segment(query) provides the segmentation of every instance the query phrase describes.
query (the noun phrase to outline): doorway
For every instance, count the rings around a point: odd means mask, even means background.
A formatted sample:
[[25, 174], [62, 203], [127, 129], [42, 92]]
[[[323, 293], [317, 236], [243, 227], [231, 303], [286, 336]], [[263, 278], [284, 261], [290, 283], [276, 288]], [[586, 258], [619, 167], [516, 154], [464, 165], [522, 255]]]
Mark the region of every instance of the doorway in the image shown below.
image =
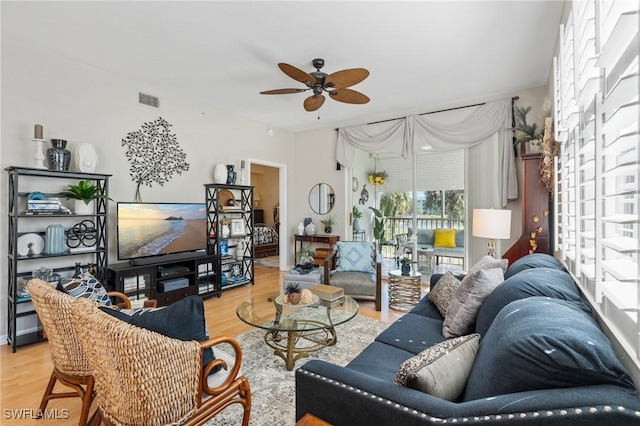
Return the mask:
[[265, 265], [277, 265], [278, 269], [286, 270], [288, 232], [286, 224], [286, 165], [257, 159], [249, 159], [249, 184], [254, 186], [254, 222], [263, 224], [275, 231], [278, 235], [277, 250], [270, 251], [275, 246], [265, 246], [270, 243], [266, 241], [264, 247], [255, 246], [256, 254], [256, 261], [266, 254], [270, 259], [263, 261]]

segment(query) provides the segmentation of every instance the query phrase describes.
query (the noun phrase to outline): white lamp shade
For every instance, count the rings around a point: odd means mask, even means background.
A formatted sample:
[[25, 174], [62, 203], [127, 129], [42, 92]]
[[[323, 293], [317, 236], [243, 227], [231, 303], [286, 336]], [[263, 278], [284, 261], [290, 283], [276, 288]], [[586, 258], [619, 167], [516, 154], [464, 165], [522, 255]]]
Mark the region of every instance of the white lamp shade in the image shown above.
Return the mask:
[[511, 210], [485, 209], [474, 209], [473, 214], [472, 235], [476, 237], [496, 239], [506, 239], [510, 238], [511, 220]]

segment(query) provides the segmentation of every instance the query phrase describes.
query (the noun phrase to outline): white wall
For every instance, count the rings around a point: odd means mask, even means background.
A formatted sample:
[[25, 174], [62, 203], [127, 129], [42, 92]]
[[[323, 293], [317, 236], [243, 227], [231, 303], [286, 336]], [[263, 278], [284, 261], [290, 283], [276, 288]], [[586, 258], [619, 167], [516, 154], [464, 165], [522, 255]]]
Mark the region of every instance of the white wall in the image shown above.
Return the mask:
[[[160, 116], [171, 124], [181, 148], [185, 151], [190, 168], [181, 175], [175, 175], [165, 186], [141, 187], [142, 200], [148, 202], [204, 202], [203, 184], [213, 182], [212, 172], [215, 163], [234, 164], [238, 170], [241, 160], [251, 158], [288, 165], [293, 170], [297, 151], [293, 133], [276, 129], [273, 138], [267, 134], [268, 125], [225, 112], [193, 99], [187, 99], [161, 89], [127, 80], [115, 75], [52, 55], [47, 52], [15, 43], [5, 38], [2, 42], [2, 118], [0, 162], [3, 169], [8, 166], [32, 166], [34, 153], [33, 126], [37, 123], [44, 125], [44, 138], [59, 138], [68, 140], [68, 148], [73, 153], [79, 143], [90, 143], [95, 147], [99, 159], [96, 172], [114, 175], [110, 181], [110, 196], [116, 201], [133, 201], [135, 186], [129, 175], [129, 166], [121, 141], [129, 132], [139, 129], [144, 122], [153, 121]], [[7, 265], [4, 260], [0, 265], [0, 293], [2, 299], [0, 317], [6, 319]], [[110, 203], [110, 263], [117, 261], [115, 251], [115, 203]], [[159, 96], [161, 106], [159, 110], [137, 104], [139, 91]], [[312, 181], [325, 180], [315, 175], [326, 170], [319, 168], [303, 173]], [[7, 220], [0, 221], [0, 240], [7, 242]], [[0, 186], [6, 194], [7, 174], [3, 172], [0, 179]], [[334, 153], [322, 152], [335, 170]], [[0, 245], [0, 258], [7, 259], [7, 243]], [[3, 218], [7, 217], [7, 205], [4, 197], [0, 212]], [[0, 336], [7, 334], [6, 323], [3, 319], [0, 323]], [[290, 173], [288, 187], [293, 188], [294, 175]], [[289, 197], [289, 209], [293, 208], [295, 197]], [[296, 219], [308, 210], [302, 209], [303, 213], [290, 215]], [[322, 144], [336, 145], [324, 140]], [[271, 215], [270, 209], [264, 213]]]

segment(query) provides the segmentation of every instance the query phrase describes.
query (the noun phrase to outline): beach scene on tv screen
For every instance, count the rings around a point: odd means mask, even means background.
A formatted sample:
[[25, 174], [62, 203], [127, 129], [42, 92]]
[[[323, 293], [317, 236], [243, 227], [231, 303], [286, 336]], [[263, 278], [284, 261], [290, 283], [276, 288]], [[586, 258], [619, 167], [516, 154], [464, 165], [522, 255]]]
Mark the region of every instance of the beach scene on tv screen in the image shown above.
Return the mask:
[[135, 204], [118, 204], [118, 258], [127, 259], [205, 249], [206, 245], [206, 210], [204, 204]]

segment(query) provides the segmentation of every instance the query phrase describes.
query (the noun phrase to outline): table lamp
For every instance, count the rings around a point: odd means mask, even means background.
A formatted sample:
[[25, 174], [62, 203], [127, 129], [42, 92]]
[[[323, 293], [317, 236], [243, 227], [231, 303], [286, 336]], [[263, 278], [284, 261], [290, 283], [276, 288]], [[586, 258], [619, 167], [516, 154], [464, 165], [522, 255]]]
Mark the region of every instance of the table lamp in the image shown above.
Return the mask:
[[511, 215], [511, 210], [485, 209], [473, 209], [473, 216], [472, 235], [476, 237], [487, 238], [489, 239], [488, 245], [489, 255], [495, 258], [495, 239], [510, 239]]

